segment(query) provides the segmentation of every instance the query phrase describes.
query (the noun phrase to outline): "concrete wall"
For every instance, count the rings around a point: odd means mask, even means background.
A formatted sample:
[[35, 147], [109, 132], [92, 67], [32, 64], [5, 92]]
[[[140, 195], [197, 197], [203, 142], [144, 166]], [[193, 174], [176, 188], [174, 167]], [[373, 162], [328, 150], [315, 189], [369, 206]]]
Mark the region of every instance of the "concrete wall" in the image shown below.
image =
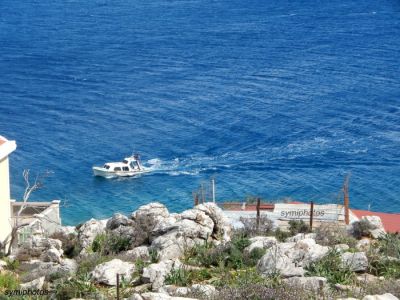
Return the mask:
[[9, 160], [7, 156], [0, 161], [0, 241], [2, 242], [8, 237], [11, 232], [11, 215], [10, 194], [9, 171]]

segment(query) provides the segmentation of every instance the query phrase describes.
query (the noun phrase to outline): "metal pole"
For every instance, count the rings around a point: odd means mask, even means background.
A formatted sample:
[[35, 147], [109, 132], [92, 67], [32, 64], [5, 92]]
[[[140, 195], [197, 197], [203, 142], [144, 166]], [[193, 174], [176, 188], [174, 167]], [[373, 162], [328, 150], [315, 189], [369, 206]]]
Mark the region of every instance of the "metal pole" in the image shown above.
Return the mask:
[[260, 198], [257, 198], [257, 203], [256, 208], [257, 212], [256, 223], [257, 233], [259, 232], [260, 218]]
[[313, 217], [314, 203], [315, 202], [311, 201], [310, 212], [310, 230], [312, 230], [313, 226]]
[[215, 195], [215, 180], [213, 177], [211, 181], [212, 181], [212, 198], [214, 203], [216, 202]]
[[116, 286], [117, 300], [120, 300], [120, 294], [119, 287], [120, 289], [119, 278], [120, 274], [118, 274], [116, 275], [116, 279], [117, 283], [116, 281]]

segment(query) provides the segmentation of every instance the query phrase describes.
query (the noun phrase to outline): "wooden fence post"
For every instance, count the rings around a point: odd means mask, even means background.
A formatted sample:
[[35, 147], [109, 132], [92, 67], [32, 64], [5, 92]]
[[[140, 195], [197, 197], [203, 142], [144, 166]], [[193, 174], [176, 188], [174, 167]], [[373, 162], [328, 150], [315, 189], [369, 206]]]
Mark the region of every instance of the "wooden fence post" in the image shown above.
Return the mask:
[[256, 208], [257, 212], [256, 221], [256, 225], [257, 233], [259, 232], [260, 220], [260, 198], [257, 198], [257, 203]]
[[120, 300], [120, 292], [119, 290], [120, 286], [119, 281], [120, 277], [119, 279], [120, 274], [117, 273], [116, 276], [116, 286], [117, 300]]

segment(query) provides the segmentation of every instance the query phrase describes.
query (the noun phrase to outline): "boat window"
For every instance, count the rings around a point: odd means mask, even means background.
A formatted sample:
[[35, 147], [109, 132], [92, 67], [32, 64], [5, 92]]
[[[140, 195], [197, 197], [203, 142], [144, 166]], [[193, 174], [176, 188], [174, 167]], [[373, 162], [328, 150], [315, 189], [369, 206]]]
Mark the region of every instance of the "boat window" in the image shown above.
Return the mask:
[[110, 166], [106, 164], [105, 166], [104, 164], [104, 168], [108, 170], [110, 167]]
[[116, 167], [115, 166], [114, 171], [121, 171], [121, 168], [120, 167]]
[[124, 165], [125, 164], [128, 164], [128, 160], [123, 160]]
[[124, 170], [122, 171], [129, 171], [129, 167], [125, 167], [125, 165], [122, 169]]

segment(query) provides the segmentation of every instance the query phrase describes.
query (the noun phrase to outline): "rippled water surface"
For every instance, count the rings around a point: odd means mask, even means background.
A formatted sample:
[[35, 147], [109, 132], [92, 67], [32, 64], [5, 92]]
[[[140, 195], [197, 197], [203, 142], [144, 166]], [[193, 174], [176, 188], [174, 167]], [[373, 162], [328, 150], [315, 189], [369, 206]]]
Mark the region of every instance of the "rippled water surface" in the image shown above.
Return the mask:
[[[241, 199], [252, 194], [271, 199], [290, 197], [306, 201], [311, 199], [323, 203], [336, 201], [345, 174], [351, 172], [351, 203], [353, 207], [400, 212], [400, 1], [352, 1], [346, 0], [316, 1], [156, 0], [152, 1], [92, 0], [17, 1], [1, 0], [0, 5], [0, 133], [17, 141], [18, 148], [11, 158], [12, 197], [21, 198], [24, 186], [21, 174], [25, 167], [38, 171], [51, 170], [53, 175], [46, 179], [44, 188], [32, 195], [33, 200], [63, 199], [66, 205], [62, 209], [64, 223], [73, 224], [91, 217], [106, 217], [117, 211], [128, 213], [153, 199], [163, 202], [174, 212], [192, 206], [192, 191], [203, 181], [216, 176], [218, 200]], [[120, 159], [138, 150], [145, 161], [155, 171], [143, 177], [107, 180], [92, 177], [91, 166]]]

